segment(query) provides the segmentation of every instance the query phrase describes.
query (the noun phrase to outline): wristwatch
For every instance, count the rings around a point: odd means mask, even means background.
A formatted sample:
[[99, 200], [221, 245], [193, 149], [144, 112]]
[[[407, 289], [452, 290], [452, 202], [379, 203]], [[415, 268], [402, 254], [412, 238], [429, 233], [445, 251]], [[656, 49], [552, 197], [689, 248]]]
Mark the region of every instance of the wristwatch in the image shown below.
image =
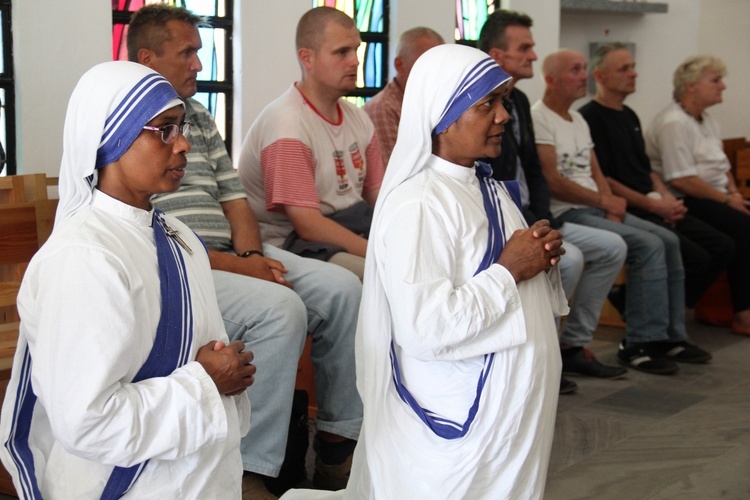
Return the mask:
[[239, 257], [244, 258], [245, 258], [249, 257], [253, 255], [257, 255], [264, 256], [263, 252], [260, 250], [248, 250], [239, 255]]

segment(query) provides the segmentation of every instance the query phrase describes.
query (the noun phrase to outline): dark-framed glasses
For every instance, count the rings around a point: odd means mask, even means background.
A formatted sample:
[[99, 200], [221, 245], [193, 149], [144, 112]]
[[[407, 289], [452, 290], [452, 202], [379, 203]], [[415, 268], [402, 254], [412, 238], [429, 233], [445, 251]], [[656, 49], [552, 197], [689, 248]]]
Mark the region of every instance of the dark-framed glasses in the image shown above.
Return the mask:
[[189, 134], [193, 123], [187, 120], [179, 125], [175, 124], [169, 124], [158, 127], [152, 126], [143, 126], [143, 130], [160, 131], [162, 141], [166, 144], [172, 144], [180, 133], [186, 138]]

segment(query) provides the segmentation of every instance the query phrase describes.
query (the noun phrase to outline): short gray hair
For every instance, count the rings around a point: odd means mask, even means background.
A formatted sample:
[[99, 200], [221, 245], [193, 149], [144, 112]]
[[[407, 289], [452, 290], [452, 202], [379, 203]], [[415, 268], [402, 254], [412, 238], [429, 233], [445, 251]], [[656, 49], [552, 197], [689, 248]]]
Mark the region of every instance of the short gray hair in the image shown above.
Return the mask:
[[697, 55], [687, 59], [675, 70], [673, 78], [673, 99], [676, 101], [685, 93], [687, 85], [697, 83], [706, 71], [716, 71], [720, 73], [722, 77], [727, 74], [726, 66], [720, 58], [707, 55]]
[[417, 27], [408, 30], [401, 34], [397, 47], [396, 54], [411, 61], [414, 59], [412, 52], [414, 51], [414, 45], [416, 41], [422, 38], [430, 39], [437, 43], [441, 44], [445, 44], [443, 37], [433, 29], [426, 27]]
[[591, 58], [589, 66], [591, 72], [601, 69], [604, 58], [611, 52], [618, 50], [629, 50], [628, 45], [622, 42], [611, 42], [598, 46], [595, 50]]

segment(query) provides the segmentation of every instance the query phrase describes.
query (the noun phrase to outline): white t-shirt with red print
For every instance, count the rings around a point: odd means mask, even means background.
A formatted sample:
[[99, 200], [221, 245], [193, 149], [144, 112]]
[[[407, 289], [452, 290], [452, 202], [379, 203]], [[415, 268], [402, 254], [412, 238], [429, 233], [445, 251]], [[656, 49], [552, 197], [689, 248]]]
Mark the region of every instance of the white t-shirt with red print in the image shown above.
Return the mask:
[[324, 118], [293, 84], [285, 93], [266, 107], [252, 125], [243, 143], [238, 166], [238, 172], [251, 206], [258, 220], [264, 242], [279, 245], [294, 228], [285, 212], [285, 205], [320, 209], [321, 213], [327, 216], [362, 201], [365, 195], [380, 188], [384, 172], [380, 148], [373, 124], [365, 112], [343, 99], [338, 102], [338, 121], [334, 123]]

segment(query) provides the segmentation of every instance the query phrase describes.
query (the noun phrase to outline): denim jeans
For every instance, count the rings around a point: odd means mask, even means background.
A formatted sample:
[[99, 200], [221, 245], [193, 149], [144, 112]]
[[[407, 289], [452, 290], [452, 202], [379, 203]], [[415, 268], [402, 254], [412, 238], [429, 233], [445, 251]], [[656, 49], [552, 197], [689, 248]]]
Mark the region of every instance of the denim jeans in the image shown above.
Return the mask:
[[627, 264], [626, 311], [626, 338], [632, 343], [659, 341], [682, 341], [688, 339], [685, 327], [684, 274], [680, 253], [679, 241], [676, 235], [667, 229], [641, 219], [628, 213], [621, 224], [605, 218], [602, 210], [591, 208], [570, 209], [558, 217], [561, 221], [570, 222], [606, 230], [619, 234], [625, 241], [628, 247]]
[[569, 222], [565, 222], [560, 228], [566, 253], [561, 257], [560, 268], [563, 287], [570, 303], [570, 312], [564, 323], [560, 341], [571, 346], [582, 347], [589, 343], [597, 326], [602, 306], [626, 258], [627, 246], [623, 238], [612, 232]]
[[338, 266], [313, 259], [305, 259], [270, 245], [263, 245], [265, 256], [281, 261], [289, 271], [284, 277], [294, 286], [292, 290], [278, 284], [223, 271], [213, 271], [218, 302], [229, 338], [245, 342], [246, 348], [252, 350], [257, 371], [254, 384], [246, 390], [252, 407], [250, 431], [241, 441], [241, 450], [244, 469], [269, 476], [277, 476], [284, 458], [297, 367], [307, 334], [312, 335], [312, 360], [315, 370], [316, 395], [318, 403], [317, 429], [353, 439], [358, 439], [362, 418], [362, 405], [355, 382], [354, 342], [362, 284], [354, 274]]

